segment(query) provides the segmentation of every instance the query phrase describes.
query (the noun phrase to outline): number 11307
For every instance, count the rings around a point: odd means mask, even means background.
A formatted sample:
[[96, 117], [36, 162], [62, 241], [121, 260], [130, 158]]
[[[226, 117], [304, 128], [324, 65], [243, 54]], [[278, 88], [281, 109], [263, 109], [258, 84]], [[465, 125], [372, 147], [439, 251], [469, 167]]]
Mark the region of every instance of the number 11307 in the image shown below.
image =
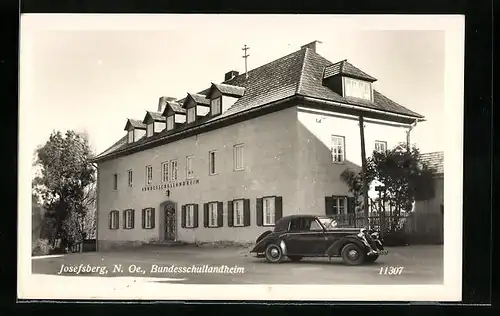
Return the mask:
[[386, 267], [381, 267], [379, 273], [381, 275], [401, 275], [404, 269], [405, 268], [400, 266], [396, 267], [390, 266], [384, 266]]

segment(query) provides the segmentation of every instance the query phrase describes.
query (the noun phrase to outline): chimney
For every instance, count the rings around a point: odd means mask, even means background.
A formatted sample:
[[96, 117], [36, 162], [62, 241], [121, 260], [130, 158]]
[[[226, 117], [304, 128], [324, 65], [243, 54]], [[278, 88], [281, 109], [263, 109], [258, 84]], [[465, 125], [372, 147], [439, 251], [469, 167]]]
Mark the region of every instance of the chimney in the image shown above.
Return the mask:
[[300, 48], [303, 49], [308, 48], [315, 52], [316, 52], [316, 43], [321, 44], [322, 42], [316, 40], [312, 42], [304, 45]]
[[224, 81], [226, 81], [230, 80], [239, 75], [239, 72], [237, 71], [231, 70], [233, 71], [230, 71], [225, 74], [225, 77]]
[[171, 101], [173, 101], [177, 99], [172, 97], [167, 97], [163, 96], [159, 98], [158, 109], [157, 113], [158, 112], [162, 114], [165, 109], [166, 105], [166, 102]]

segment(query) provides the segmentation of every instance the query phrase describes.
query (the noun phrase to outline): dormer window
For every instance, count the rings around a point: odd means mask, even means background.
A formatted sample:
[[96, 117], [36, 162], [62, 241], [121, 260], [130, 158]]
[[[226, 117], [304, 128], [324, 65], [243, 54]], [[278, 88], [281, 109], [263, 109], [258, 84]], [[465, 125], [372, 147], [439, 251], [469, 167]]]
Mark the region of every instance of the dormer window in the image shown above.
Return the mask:
[[221, 113], [221, 105], [222, 97], [218, 97], [218, 98], [211, 100], [211, 115], [217, 115]]
[[239, 98], [243, 97], [245, 92], [245, 88], [238, 86], [226, 84], [218, 84], [212, 83], [206, 97], [210, 100], [210, 112], [212, 116], [221, 114], [228, 110], [232, 106], [237, 102]]
[[325, 67], [323, 71], [323, 85], [328, 87], [333, 91], [345, 97], [349, 97], [373, 101], [372, 83], [378, 80], [377, 79], [369, 75], [345, 60], [344, 60]]
[[174, 127], [174, 115], [171, 115], [167, 117], [167, 130], [172, 130]]
[[194, 122], [195, 120], [196, 112], [196, 108], [194, 107], [192, 107], [187, 110], [187, 122], [190, 123]]
[[166, 118], [159, 112], [153, 112], [147, 111], [146, 115], [143, 121], [144, 124], [146, 124], [146, 132], [147, 137], [152, 137], [155, 133], [159, 133], [166, 128]]
[[128, 131], [127, 132], [127, 141], [129, 144], [137, 141], [141, 138], [146, 134], [146, 125], [142, 122], [138, 120], [132, 119], [127, 119], [127, 123], [124, 130]]
[[154, 132], [154, 123], [151, 123], [147, 125], [147, 137], [149, 137], [153, 136]]
[[371, 83], [366, 81], [351, 78], [347, 77], [344, 77], [344, 97], [351, 97], [363, 99], [368, 100], [372, 100], [372, 90]]

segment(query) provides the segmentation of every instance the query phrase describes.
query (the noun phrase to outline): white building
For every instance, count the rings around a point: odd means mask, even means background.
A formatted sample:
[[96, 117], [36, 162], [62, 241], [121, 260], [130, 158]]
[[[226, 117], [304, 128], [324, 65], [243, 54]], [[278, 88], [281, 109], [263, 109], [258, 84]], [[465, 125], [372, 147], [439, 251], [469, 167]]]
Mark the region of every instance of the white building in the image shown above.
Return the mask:
[[333, 63], [316, 53], [314, 42], [290, 54], [241, 75], [233, 71], [227, 73], [223, 83], [207, 83], [207, 89], [178, 98], [161, 97], [157, 112], [147, 112], [143, 121], [129, 119], [125, 128], [128, 134], [95, 159], [98, 166], [98, 249], [127, 244], [139, 244], [150, 241], [175, 240], [190, 242], [230, 241], [251, 242], [263, 231], [270, 229], [279, 217], [291, 214], [336, 214], [354, 211], [353, 200], [340, 175], [346, 168], [357, 168], [361, 163], [360, 131], [357, 120], [360, 115], [364, 116], [366, 152], [367, 156], [374, 150], [388, 148], [406, 141], [406, 131], [423, 117], [391, 100], [372, 87], [376, 80], [345, 60]]

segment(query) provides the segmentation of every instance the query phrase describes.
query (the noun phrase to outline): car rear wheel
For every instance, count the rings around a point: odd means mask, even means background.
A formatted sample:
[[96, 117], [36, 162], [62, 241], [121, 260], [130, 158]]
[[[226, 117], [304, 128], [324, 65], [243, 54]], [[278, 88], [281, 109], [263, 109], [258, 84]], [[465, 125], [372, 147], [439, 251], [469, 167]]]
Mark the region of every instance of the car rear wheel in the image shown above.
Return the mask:
[[297, 256], [291, 255], [293, 256], [288, 256], [288, 257], [291, 261], [296, 262], [300, 261], [303, 257], [304, 256]]
[[275, 244], [269, 244], [266, 248], [265, 256], [267, 261], [271, 263], [276, 263], [281, 262], [283, 258], [283, 254], [282, 250], [280, 246]]
[[349, 265], [359, 265], [364, 263], [365, 261], [366, 255], [364, 251], [357, 245], [353, 243], [348, 243], [348, 244], [344, 246], [341, 252], [341, 255], [345, 263]]

